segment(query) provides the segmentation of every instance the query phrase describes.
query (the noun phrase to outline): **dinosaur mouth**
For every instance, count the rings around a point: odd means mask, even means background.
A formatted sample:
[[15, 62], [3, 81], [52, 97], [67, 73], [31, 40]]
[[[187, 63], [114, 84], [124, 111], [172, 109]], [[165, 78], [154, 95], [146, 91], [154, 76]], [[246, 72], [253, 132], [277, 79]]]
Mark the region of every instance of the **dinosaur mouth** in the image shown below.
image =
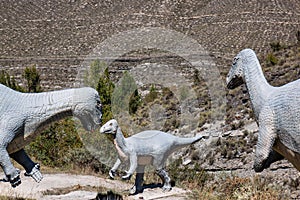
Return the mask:
[[100, 129], [100, 133], [103, 134], [109, 134], [114, 132], [110, 129], [104, 129], [102, 126]]
[[239, 86], [243, 84], [243, 79], [240, 77], [234, 76], [236, 77], [234, 77], [229, 81], [227, 81], [227, 88], [230, 89], [234, 89]]

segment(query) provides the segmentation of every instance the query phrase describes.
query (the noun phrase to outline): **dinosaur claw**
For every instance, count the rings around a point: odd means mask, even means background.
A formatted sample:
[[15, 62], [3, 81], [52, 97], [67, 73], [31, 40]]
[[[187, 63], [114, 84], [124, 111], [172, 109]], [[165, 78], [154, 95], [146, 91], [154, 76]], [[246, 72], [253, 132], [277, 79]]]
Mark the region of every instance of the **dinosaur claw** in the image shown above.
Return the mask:
[[38, 164], [36, 164], [33, 168], [31, 172], [29, 173], [25, 172], [25, 176], [31, 176], [35, 181], [39, 183], [43, 178], [43, 176], [40, 171], [40, 165]]
[[130, 195], [134, 195], [137, 194], [136, 187], [137, 186], [132, 186], [134, 187], [130, 188], [129, 193]]
[[127, 174], [121, 177], [123, 178], [121, 179], [126, 180], [130, 180], [131, 176], [131, 174]]
[[114, 170], [110, 170], [109, 173], [110, 178], [113, 179], [114, 179], [116, 172]]
[[163, 192], [167, 192], [171, 191], [172, 188], [170, 187], [164, 187], [162, 188]]
[[12, 187], [14, 188], [21, 184], [20, 174], [20, 170], [17, 169], [14, 176], [11, 178], [9, 177], [8, 179]]

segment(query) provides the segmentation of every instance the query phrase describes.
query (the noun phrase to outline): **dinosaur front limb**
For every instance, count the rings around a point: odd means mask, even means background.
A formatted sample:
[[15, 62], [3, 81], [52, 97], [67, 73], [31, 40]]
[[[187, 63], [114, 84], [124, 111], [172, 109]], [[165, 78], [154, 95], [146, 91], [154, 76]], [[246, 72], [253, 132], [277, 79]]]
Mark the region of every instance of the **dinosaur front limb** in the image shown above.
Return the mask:
[[39, 183], [43, 178], [43, 176], [40, 171], [40, 165], [37, 163], [31, 171], [30, 173], [25, 172], [25, 176], [31, 176], [35, 181]]
[[118, 158], [114, 165], [110, 170], [109, 172], [109, 176], [113, 179], [114, 179], [116, 171], [120, 165], [121, 164], [121, 160], [119, 159]]
[[10, 158], [8, 153], [5, 148], [1, 148], [0, 151], [0, 164], [2, 167], [6, 177], [6, 180], [9, 181], [12, 187], [15, 187], [21, 184], [20, 174], [20, 170], [14, 167], [10, 161]]
[[130, 155], [130, 166], [129, 170], [128, 170], [126, 175], [122, 176], [122, 179], [125, 180], [129, 180], [136, 169], [137, 167], [137, 157], [136, 153], [132, 152]]
[[260, 123], [259, 130], [258, 141], [255, 154], [254, 167], [255, 172], [261, 172], [271, 164], [270, 160], [273, 160], [272, 156], [273, 146], [276, 139], [276, 135], [273, 117], [272, 112], [268, 110], [263, 110], [261, 116], [260, 114], [260, 118], [259, 125]]
[[[8, 154], [7, 150], [7, 146], [13, 139], [15, 135], [13, 132], [2, 131], [4, 130], [2, 129], [0, 131], [0, 165], [2, 168], [8, 181], [11, 183], [12, 187], [15, 187], [21, 184], [20, 174], [20, 170], [14, 167], [10, 160], [9, 154]], [[17, 128], [14, 125], [17, 124], [13, 120], [9, 120], [10, 123], [4, 122], [5, 121], [0, 121], [0, 127], [3, 127], [5, 131], [6, 129], [10, 130], [12, 129], [11, 127]], [[13, 124], [12, 126], [11, 123]]]
[[11, 159], [12, 158], [21, 165], [23, 166], [26, 171], [25, 174], [25, 176], [31, 176], [36, 182], [40, 182], [41, 181], [43, 177], [40, 171], [40, 165], [36, 163], [34, 163], [26, 153], [24, 149], [22, 149], [14, 153], [10, 154]]

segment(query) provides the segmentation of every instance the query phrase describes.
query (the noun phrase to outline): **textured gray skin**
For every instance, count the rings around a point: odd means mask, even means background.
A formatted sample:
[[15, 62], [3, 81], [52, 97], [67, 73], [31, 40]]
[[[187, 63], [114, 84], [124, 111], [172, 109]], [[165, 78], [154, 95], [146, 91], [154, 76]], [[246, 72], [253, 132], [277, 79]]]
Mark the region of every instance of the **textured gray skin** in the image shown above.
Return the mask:
[[235, 57], [230, 71], [227, 77], [227, 86], [229, 89], [233, 89], [245, 82], [249, 92], [250, 98], [257, 122], [259, 126], [259, 131], [257, 147], [255, 155], [254, 168], [255, 172], [260, 172], [269, 167], [271, 163], [283, 158], [282, 155], [287, 159], [300, 171], [300, 111], [299, 107], [300, 103], [300, 79], [279, 87], [274, 87], [268, 84], [263, 74], [261, 67], [254, 51], [250, 49], [244, 49]]
[[139, 193], [143, 191], [143, 187], [142, 187], [144, 171], [145, 166], [150, 164], [155, 167], [157, 173], [164, 183], [163, 190], [171, 190], [170, 178], [165, 170], [165, 164], [167, 159], [170, 154], [179, 149], [194, 143], [202, 139], [204, 136], [198, 136], [190, 138], [182, 138], [163, 132], [156, 130], [143, 131], [132, 136], [127, 138], [124, 137], [122, 132], [116, 120], [112, 119], [103, 125], [100, 129], [100, 133], [108, 134], [112, 134], [114, 138], [114, 143], [118, 153], [119, 157], [109, 173], [111, 178], [114, 178], [117, 169], [123, 161], [130, 161], [130, 167], [126, 175], [121, 177], [125, 180], [130, 179], [135, 170], [137, 174], [134, 187], [131, 189], [130, 193], [133, 194]]
[[0, 155], [0, 164], [6, 176], [6, 178], [11, 184], [14, 187], [21, 183], [20, 177], [19, 175], [20, 171], [14, 167], [10, 160], [10, 156], [25, 168], [26, 172], [25, 175], [30, 176], [40, 183], [42, 176], [39, 170], [39, 165], [33, 162], [26, 153], [23, 148], [28, 144], [48, 125], [52, 122], [59, 120], [68, 116], [75, 116], [80, 120], [86, 130], [93, 130], [101, 123], [101, 106], [98, 92], [91, 88], [81, 88], [39, 93], [23, 93], [17, 92], [5, 86], [0, 84]]

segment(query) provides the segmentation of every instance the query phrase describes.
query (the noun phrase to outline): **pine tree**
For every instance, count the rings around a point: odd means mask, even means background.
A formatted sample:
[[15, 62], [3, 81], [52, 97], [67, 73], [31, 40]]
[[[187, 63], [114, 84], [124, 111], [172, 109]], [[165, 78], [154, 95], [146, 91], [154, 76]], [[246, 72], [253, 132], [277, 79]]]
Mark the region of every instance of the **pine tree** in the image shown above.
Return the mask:
[[33, 67], [26, 67], [23, 75], [26, 80], [27, 84], [27, 92], [37, 93], [38, 92], [42, 92], [42, 89], [40, 85], [40, 77], [39, 73], [38, 73], [35, 65], [31, 66]]
[[114, 90], [115, 87], [112, 81], [110, 80], [108, 68], [107, 67], [104, 71], [104, 72], [100, 77], [97, 86], [96, 90], [98, 91], [102, 105], [102, 112], [103, 114], [102, 119], [103, 123], [104, 123], [109, 120], [113, 117], [112, 110], [111, 111], [112, 94]]
[[1, 72], [0, 70], [0, 83], [12, 89], [17, 91], [24, 92], [24, 88], [23, 88], [17, 84], [14, 78], [15, 77], [10, 77], [10, 75], [6, 72], [2, 70]]

